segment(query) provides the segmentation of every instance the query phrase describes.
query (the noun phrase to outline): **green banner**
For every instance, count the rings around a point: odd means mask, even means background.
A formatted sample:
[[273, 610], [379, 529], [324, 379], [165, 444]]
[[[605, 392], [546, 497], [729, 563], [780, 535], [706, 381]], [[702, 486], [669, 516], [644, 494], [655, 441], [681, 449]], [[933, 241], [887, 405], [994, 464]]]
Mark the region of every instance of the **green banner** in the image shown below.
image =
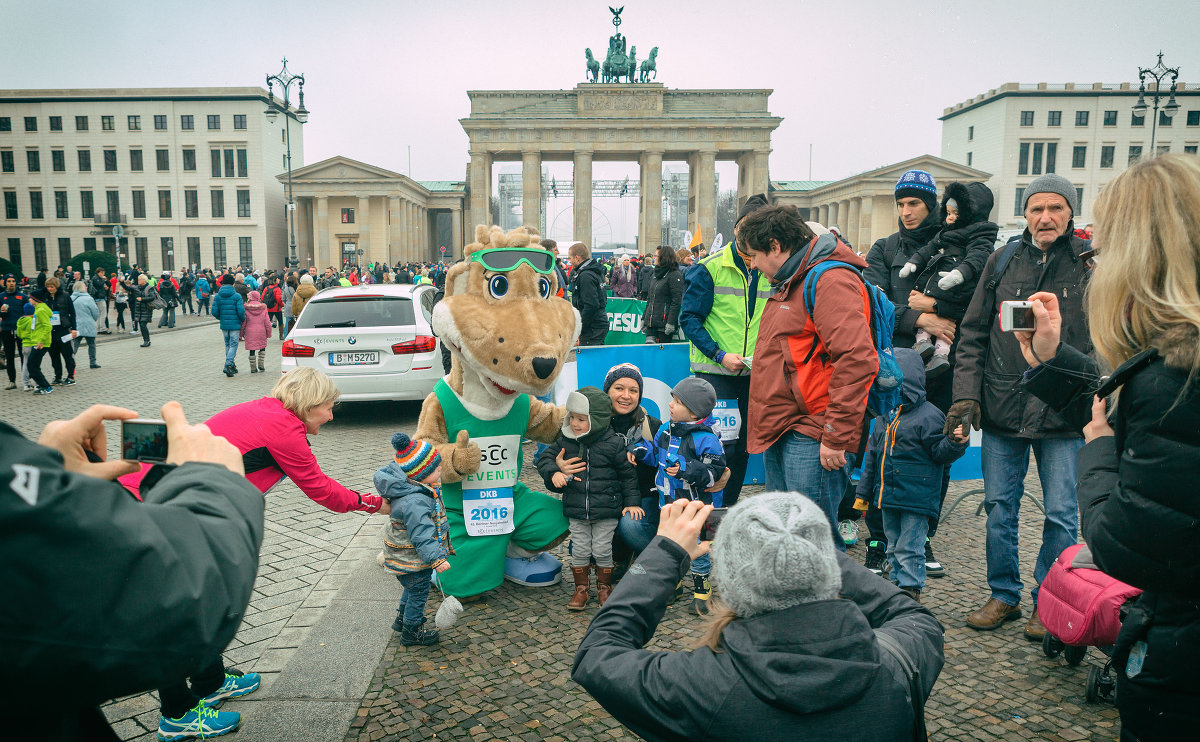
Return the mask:
[[642, 317], [646, 307], [646, 302], [634, 299], [609, 297], [606, 306], [609, 325], [609, 330], [605, 341], [605, 345], [637, 345], [644, 344], [646, 339], [642, 327]]

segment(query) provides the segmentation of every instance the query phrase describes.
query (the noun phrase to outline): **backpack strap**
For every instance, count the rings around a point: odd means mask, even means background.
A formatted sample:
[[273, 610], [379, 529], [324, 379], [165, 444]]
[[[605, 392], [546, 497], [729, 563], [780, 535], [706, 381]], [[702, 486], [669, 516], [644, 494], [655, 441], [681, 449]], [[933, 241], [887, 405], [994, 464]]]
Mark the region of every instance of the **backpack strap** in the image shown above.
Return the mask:
[[898, 641], [893, 637], [885, 632], [875, 630], [874, 634], [879, 645], [895, 658], [900, 666], [908, 684], [907, 690], [914, 715], [913, 739], [917, 742], [924, 742], [928, 739], [924, 715], [925, 700], [923, 696], [923, 689], [919, 670], [909, 655]]
[[1014, 240], [1003, 247], [997, 260], [994, 271], [987, 286], [988, 291], [994, 291], [996, 288], [1003, 274], [1016, 251], [1020, 246], [1022, 240]]
[[[806, 275], [804, 281], [804, 302], [806, 310], [811, 318], [815, 307], [815, 294], [819, 278], [828, 270], [834, 268], [845, 268], [854, 272], [863, 282], [865, 288], [865, 280], [858, 268], [848, 263], [837, 261], [823, 261], [814, 266]], [[867, 317], [868, 324], [871, 329], [873, 342], [877, 340], [877, 334], [873, 319], [875, 307], [871, 291], [867, 290], [868, 299], [871, 303], [871, 316]], [[804, 360], [806, 364], [815, 353], [819, 339], [814, 331], [814, 340]]]

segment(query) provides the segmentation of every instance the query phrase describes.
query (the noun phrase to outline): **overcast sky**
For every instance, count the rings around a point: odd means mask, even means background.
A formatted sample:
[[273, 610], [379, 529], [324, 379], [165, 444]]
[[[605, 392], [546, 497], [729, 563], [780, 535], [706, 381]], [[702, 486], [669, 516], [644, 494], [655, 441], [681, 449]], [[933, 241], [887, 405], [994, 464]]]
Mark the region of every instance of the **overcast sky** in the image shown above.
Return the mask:
[[[420, 180], [462, 180], [468, 141], [457, 120], [469, 114], [468, 89], [568, 89], [584, 79], [584, 47], [602, 56], [612, 31], [607, 1], [553, 0], [343, 0], [335, 2], [308, 0], [107, 0], [0, 0], [5, 41], [0, 47], [0, 88], [226, 86], [263, 85], [265, 74], [279, 71], [281, 56], [306, 77], [306, 103], [312, 114], [304, 132], [307, 164], [339, 154], [407, 174], [410, 144], [413, 177]], [[1200, 2], [1119, 0], [908, 3], [871, 0], [739, 0], [735, 2], [627, 0], [621, 31], [642, 54], [658, 45], [658, 80], [672, 88], [771, 88], [770, 112], [785, 119], [774, 135], [770, 169], [772, 179], [806, 179], [809, 171], [809, 145], [813, 144], [812, 176], [817, 179], [836, 179], [925, 153], [939, 154], [942, 109], [1006, 82], [1116, 82], [1136, 80], [1137, 66], [1152, 66], [1160, 47], [1184, 80], [1200, 82]]]

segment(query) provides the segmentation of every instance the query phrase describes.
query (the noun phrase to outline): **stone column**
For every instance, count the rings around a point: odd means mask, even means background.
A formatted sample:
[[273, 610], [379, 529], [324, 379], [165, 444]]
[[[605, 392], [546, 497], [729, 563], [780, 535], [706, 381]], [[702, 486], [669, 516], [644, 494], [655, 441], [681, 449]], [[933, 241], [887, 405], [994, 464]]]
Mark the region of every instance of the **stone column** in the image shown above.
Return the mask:
[[410, 201], [406, 203], [406, 241], [403, 253], [403, 258], [406, 263], [415, 260], [416, 247], [417, 243], [416, 220], [416, 207], [414, 203]]
[[854, 247], [858, 249], [859, 243], [858, 235], [860, 222], [860, 211], [861, 199], [856, 198], [849, 200], [849, 207], [846, 220], [847, 224], [843, 231], [844, 237], [849, 240]]
[[768, 164], [770, 150], [754, 150], [738, 157], [736, 161], [739, 169], [737, 195], [737, 205], [739, 209], [751, 195], [768, 192], [769, 182]]
[[536, 227], [538, 231], [542, 231], [541, 226], [541, 152], [522, 152], [522, 224]]
[[492, 155], [487, 152], [479, 152], [471, 151], [470, 156], [470, 176], [469, 180], [470, 196], [469, 210], [472, 230], [476, 224], [491, 224], [490, 207], [492, 172]]
[[450, 249], [446, 256], [447, 262], [450, 262], [462, 256], [464, 244], [463, 240], [464, 230], [462, 209], [456, 205], [451, 207], [450, 211], [451, 231], [451, 238]]
[[428, 222], [428, 211], [425, 207], [417, 205], [416, 209], [417, 215], [416, 224], [417, 234], [415, 259], [419, 261], [424, 261], [429, 259], [430, 253], [430, 245]]
[[828, 220], [822, 224], [827, 227], [838, 226], [838, 222], [840, 214], [840, 202], [836, 201], [828, 204]]
[[870, 235], [869, 239], [873, 241], [889, 235], [898, 229], [895, 208], [894, 197], [886, 195], [876, 195], [872, 199]]
[[329, 242], [328, 208], [328, 197], [322, 196], [317, 199], [316, 217], [314, 230], [316, 247], [315, 257], [318, 267], [322, 268], [335, 263], [331, 258]]
[[638, 246], [640, 254], [646, 254], [657, 248], [662, 239], [662, 151], [648, 151], [643, 153], [640, 159], [640, 186], [641, 200], [639, 212], [639, 225]]
[[592, 151], [575, 151], [574, 156], [573, 181], [573, 240], [582, 241], [590, 247], [592, 246]]
[[[871, 233], [871, 229], [873, 225], [873, 213], [874, 199], [869, 196], [860, 199], [860, 212], [859, 223], [856, 235], [857, 238], [855, 244], [856, 248], [860, 249], [865, 253], [874, 240]], [[857, 247], [861, 244], [865, 246], [861, 248]]]
[[715, 208], [716, 196], [715, 151], [703, 151], [698, 153], [697, 190], [697, 219], [696, 226], [702, 229], [702, 236], [707, 246], [715, 236]]
[[370, 220], [371, 216], [370, 209], [370, 197], [359, 196], [356, 211], [356, 220], [358, 228], [358, 249], [364, 250], [361, 257], [356, 255], [355, 260], [362, 266], [374, 259], [375, 250], [371, 237]]
[[388, 209], [389, 223], [387, 243], [385, 252], [387, 262], [392, 266], [398, 260], [402, 237], [402, 227], [403, 223], [401, 201], [398, 196], [388, 196]]

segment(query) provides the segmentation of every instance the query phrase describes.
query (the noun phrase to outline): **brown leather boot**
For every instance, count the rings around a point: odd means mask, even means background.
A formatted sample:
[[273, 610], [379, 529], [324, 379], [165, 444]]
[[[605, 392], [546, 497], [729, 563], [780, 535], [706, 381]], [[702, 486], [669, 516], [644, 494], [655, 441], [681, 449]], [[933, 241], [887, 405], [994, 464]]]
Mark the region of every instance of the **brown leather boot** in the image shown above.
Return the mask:
[[611, 567], [607, 568], [596, 567], [597, 578], [597, 599], [600, 606], [602, 607], [610, 596], [613, 589], [613, 578], [614, 568]]
[[1036, 605], [1035, 605], [1030, 617], [1024, 629], [1024, 636], [1031, 641], [1042, 641], [1046, 633], [1046, 630], [1040, 619]]
[[995, 598], [990, 598], [982, 607], [974, 612], [967, 618], [966, 623], [969, 627], [978, 630], [993, 630], [1002, 626], [1005, 622], [1022, 618], [1022, 611], [1019, 606], [1010, 606]]
[[579, 611], [584, 609], [589, 601], [590, 593], [590, 566], [583, 567], [572, 567], [572, 572], [575, 584], [575, 589], [567, 605], [568, 610]]

